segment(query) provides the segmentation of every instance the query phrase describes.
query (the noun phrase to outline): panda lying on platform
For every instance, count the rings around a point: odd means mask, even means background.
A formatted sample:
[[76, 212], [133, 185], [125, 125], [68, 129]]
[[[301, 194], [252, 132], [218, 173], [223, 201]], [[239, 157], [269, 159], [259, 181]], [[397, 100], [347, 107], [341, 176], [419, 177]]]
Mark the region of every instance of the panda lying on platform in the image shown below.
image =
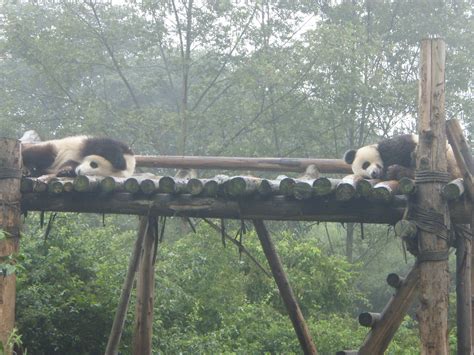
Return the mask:
[[59, 176], [94, 175], [105, 176], [128, 177], [132, 175], [136, 164], [134, 155], [131, 149], [123, 143], [109, 138], [96, 138], [84, 136], [74, 136], [61, 139], [51, 140], [24, 146], [22, 152], [23, 164], [27, 171], [27, 175], [36, 177], [47, 174], [54, 174]]
[[[404, 177], [414, 178], [415, 164], [414, 155], [418, 142], [418, 136], [413, 134], [405, 134], [382, 140], [378, 144], [368, 145], [355, 150], [348, 150], [344, 155], [344, 159], [346, 163], [351, 164], [353, 173], [362, 177], [371, 179], [398, 180]], [[447, 144], [446, 152], [447, 156], [448, 173], [454, 178], [462, 177], [457, 166], [451, 146]]]

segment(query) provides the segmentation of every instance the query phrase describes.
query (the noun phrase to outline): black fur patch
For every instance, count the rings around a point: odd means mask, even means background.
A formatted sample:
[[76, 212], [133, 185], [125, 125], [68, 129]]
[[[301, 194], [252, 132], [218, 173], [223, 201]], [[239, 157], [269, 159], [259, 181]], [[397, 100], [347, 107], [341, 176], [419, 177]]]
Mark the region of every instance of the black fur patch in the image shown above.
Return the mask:
[[388, 180], [399, 180], [404, 177], [410, 178], [413, 179], [415, 178], [415, 171], [413, 168], [409, 168], [399, 165], [390, 165], [386, 170], [384, 178]]
[[384, 140], [378, 143], [378, 150], [380, 154], [381, 158], [384, 163], [384, 167], [385, 173], [389, 167], [394, 165], [398, 165], [406, 168], [413, 169], [415, 168], [415, 163], [413, 160], [413, 153], [416, 148], [416, 144], [411, 134], [402, 135], [396, 136], [392, 138]]
[[37, 177], [48, 173], [45, 171], [52, 165], [56, 157], [57, 153], [54, 146], [51, 144], [46, 144], [44, 145], [35, 145], [28, 147], [22, 148], [22, 154], [23, 164], [27, 169], [29, 173], [29, 176]]
[[103, 157], [109, 161], [115, 169], [120, 170], [127, 170], [126, 162], [124, 158], [124, 154], [128, 154], [133, 155], [132, 150], [125, 144], [116, 140], [108, 138], [87, 138], [85, 142], [81, 153], [83, 157], [91, 155], [98, 155]]
[[358, 151], [354, 150], [349, 150], [347, 151], [346, 151], [343, 158], [347, 164], [352, 164], [355, 158], [356, 152]]
[[79, 163], [73, 160], [69, 160], [62, 164], [59, 168], [59, 170], [56, 175], [59, 177], [76, 177], [77, 175], [75, 171], [76, 167], [80, 164]]

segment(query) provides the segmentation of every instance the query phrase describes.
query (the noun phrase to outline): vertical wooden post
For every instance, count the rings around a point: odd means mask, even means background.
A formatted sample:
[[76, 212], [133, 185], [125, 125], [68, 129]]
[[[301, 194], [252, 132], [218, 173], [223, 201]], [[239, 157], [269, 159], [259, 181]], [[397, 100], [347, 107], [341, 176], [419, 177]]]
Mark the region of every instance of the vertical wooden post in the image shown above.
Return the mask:
[[[465, 226], [455, 226], [455, 230], [457, 235], [456, 268], [457, 322], [457, 350], [458, 354], [470, 354], [474, 337], [472, 323], [473, 316], [472, 297], [472, 287], [474, 284], [474, 275], [472, 265], [473, 262], [471, 234], [474, 229], [474, 223], [473, 215], [471, 215], [471, 233], [467, 231]], [[474, 194], [472, 182], [472, 174], [474, 170], [473, 162], [470, 147], [464, 136], [460, 123], [455, 118], [446, 122], [447, 134], [448, 140], [453, 150], [459, 170], [464, 178], [464, 182], [471, 204], [474, 200]]]
[[119, 302], [109, 337], [105, 353], [105, 355], [114, 355], [118, 354], [119, 345], [125, 321], [127, 311], [132, 288], [142, 249], [143, 243], [149, 227], [148, 222], [148, 218], [140, 217], [140, 220], [137, 238], [135, 242], [133, 251], [130, 257], [126, 277], [123, 284]]
[[[6, 262], [7, 257], [17, 252], [19, 247], [19, 235], [21, 218], [20, 205], [21, 154], [20, 141], [13, 139], [0, 138], [0, 221], [3, 232], [3, 238], [0, 242], [0, 264]], [[0, 340], [3, 344], [6, 354], [10, 354], [12, 349], [7, 349], [7, 341], [13, 330], [15, 321], [16, 274], [5, 275], [0, 270]]]
[[262, 220], [253, 220], [256, 231], [278, 287], [280, 293], [288, 312], [302, 349], [305, 354], [317, 354], [317, 349], [312, 339], [300, 308], [295, 297], [288, 279], [283, 269], [281, 262], [274, 245], [266, 228]]
[[448, 250], [447, 235], [445, 228], [448, 223], [447, 206], [441, 195], [442, 183], [442, 174], [447, 172], [445, 117], [445, 42], [441, 39], [424, 39], [421, 44], [419, 102], [419, 141], [416, 159], [416, 178], [419, 189], [418, 200], [415, 208], [420, 212], [416, 218], [421, 226], [419, 233], [419, 242], [420, 254], [418, 258], [420, 265], [420, 308], [418, 314], [422, 347], [421, 354], [435, 354], [440, 355], [449, 353], [447, 320], [448, 316], [448, 294], [449, 278], [447, 254]]
[[455, 227], [457, 243], [456, 256], [456, 290], [457, 340], [457, 354], [471, 354], [471, 245], [469, 225], [457, 225]]
[[148, 217], [148, 227], [143, 246], [140, 261], [139, 272], [137, 278], [137, 290], [136, 313], [135, 325], [133, 341], [133, 355], [151, 355], [152, 343], [152, 332], [154, 288], [154, 272], [157, 229], [156, 228], [156, 217]]

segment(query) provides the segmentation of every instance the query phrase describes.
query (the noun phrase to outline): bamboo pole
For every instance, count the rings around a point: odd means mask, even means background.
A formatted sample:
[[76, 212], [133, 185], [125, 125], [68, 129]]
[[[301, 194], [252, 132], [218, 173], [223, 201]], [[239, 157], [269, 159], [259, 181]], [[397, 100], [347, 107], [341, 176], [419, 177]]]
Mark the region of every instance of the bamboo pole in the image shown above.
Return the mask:
[[120, 341], [124, 325], [130, 297], [136, 270], [137, 270], [139, 260], [144, 240], [148, 230], [148, 218], [142, 218], [140, 219], [138, 232], [133, 251], [130, 257], [126, 277], [122, 289], [119, 302], [109, 337], [105, 353], [105, 355], [117, 355]]
[[[19, 140], [2, 138], [0, 141], [0, 159], [1, 163], [0, 172], [0, 223], [4, 238], [0, 240], [0, 263], [7, 262], [6, 258], [18, 252], [19, 248], [19, 237], [21, 222], [20, 200], [21, 196], [20, 188], [21, 182], [21, 148]], [[14, 272], [10, 273], [1, 270], [0, 275], [0, 342], [2, 342], [6, 354], [11, 354], [12, 349], [7, 346], [7, 341], [14, 328], [15, 314], [16, 277]]]
[[290, 284], [282, 265], [272, 240], [262, 220], [252, 220], [261, 244], [280, 292], [280, 294], [286, 307], [288, 312], [302, 349], [305, 354], [317, 354], [316, 347], [313, 342], [310, 333]]
[[153, 315], [154, 293], [154, 276], [155, 258], [154, 252], [156, 249], [157, 238], [156, 221], [156, 217], [142, 217], [143, 219], [148, 218], [148, 227], [144, 239], [141, 254], [137, 279], [137, 294], [135, 323], [132, 348], [132, 354], [137, 355], [150, 355], [152, 352], [152, 327]]
[[340, 159], [315, 159], [293, 158], [257, 158], [243, 157], [181, 156], [150, 156], [136, 155], [137, 167], [181, 168], [210, 169], [247, 170], [304, 172], [308, 166], [313, 165], [322, 173], [333, 173], [350, 174], [352, 171], [350, 166]]
[[449, 201], [455, 200], [459, 198], [463, 195], [464, 191], [464, 183], [462, 178], [458, 178], [450, 182], [444, 186], [442, 191], [443, 197]]
[[[417, 208], [441, 215], [437, 220], [442, 225], [434, 228], [436, 232], [426, 229], [419, 229], [419, 245], [420, 255], [428, 256], [420, 265], [420, 307], [418, 315], [421, 339], [421, 353], [442, 355], [449, 353], [448, 346], [448, 293], [449, 283], [448, 260], [433, 260], [431, 255], [447, 252], [449, 247], [446, 238], [440, 235], [446, 225], [447, 215], [447, 206], [441, 195], [442, 183], [437, 181], [432, 181], [417, 185], [418, 195]], [[424, 39], [421, 44], [419, 103], [419, 140], [416, 161], [416, 174], [429, 171], [447, 172], [445, 118], [444, 100], [445, 96], [445, 42], [440, 39]]]

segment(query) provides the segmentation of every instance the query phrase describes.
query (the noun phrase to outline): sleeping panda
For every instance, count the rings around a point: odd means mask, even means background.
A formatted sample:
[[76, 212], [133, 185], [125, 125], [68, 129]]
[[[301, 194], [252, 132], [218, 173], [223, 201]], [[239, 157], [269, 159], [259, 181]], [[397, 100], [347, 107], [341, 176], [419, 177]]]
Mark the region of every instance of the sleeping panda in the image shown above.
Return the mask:
[[134, 155], [131, 149], [123, 143], [109, 138], [96, 138], [85, 136], [74, 136], [61, 139], [52, 140], [31, 144], [25, 144], [22, 149], [23, 164], [29, 175], [35, 177], [47, 174], [54, 174], [58, 176], [94, 175], [105, 176], [128, 177], [132, 175], [136, 164]]
[[[415, 162], [414, 155], [418, 142], [418, 135], [410, 134], [405, 134], [382, 140], [379, 143], [362, 147], [356, 150], [349, 150], [345, 152], [344, 159], [346, 163], [351, 164], [353, 173], [356, 175], [371, 179], [398, 180], [404, 177], [414, 178], [415, 172]], [[462, 176], [457, 166], [451, 146], [448, 143], [446, 147], [448, 171], [453, 179]]]

